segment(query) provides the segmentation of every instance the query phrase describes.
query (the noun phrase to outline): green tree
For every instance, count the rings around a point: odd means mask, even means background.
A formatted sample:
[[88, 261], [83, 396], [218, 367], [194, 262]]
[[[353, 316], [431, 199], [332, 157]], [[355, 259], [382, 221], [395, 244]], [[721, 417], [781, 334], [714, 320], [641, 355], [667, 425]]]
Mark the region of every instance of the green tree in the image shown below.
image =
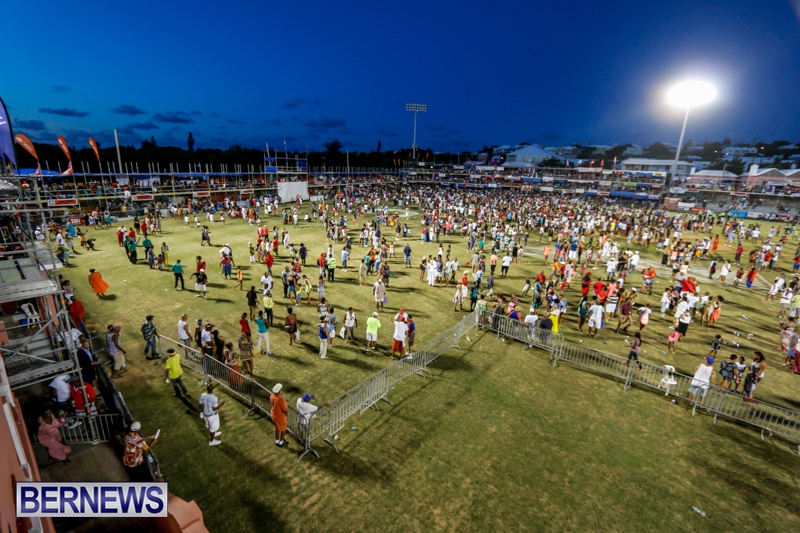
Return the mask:
[[660, 142], [654, 142], [648, 149], [648, 153], [651, 158], [658, 159], [669, 159], [673, 157], [671, 151], [667, 146]]
[[741, 159], [737, 157], [730, 161], [719, 160], [706, 168], [712, 170], [725, 170], [733, 173], [737, 175], [742, 175], [745, 170], [745, 163]]
[[322, 144], [325, 149], [326, 153], [330, 156], [334, 156], [342, 154], [344, 146], [339, 140], [335, 139], [328, 142]]

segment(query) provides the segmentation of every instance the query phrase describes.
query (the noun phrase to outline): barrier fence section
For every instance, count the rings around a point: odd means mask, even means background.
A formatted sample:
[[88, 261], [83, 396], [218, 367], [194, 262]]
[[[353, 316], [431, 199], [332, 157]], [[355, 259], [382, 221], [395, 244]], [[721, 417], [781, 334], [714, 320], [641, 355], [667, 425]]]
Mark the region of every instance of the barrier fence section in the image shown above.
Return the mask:
[[[67, 421], [71, 423], [67, 426], [59, 428], [62, 438], [62, 442], [66, 445], [95, 444], [115, 441], [115, 435], [124, 431], [123, 415], [116, 413], [109, 414], [100, 414], [72, 417]], [[38, 431], [33, 431], [33, 444], [41, 446], [38, 437]], [[27, 421], [28, 427], [36, 428], [36, 421]]]
[[413, 375], [425, 376], [430, 374], [426, 367], [431, 364], [442, 354], [449, 349], [458, 346], [459, 340], [477, 326], [478, 312], [472, 312], [456, 324], [429, 342], [421, 349], [382, 369], [363, 382], [331, 401], [327, 407], [320, 408], [316, 417], [309, 421], [310, 439], [321, 437], [338, 452], [338, 449], [334, 443], [337, 433], [345, 427], [346, 420], [356, 414], [361, 414], [368, 409], [378, 409], [377, 404], [382, 400], [393, 406], [392, 402], [388, 399], [388, 394], [395, 384]]
[[543, 331], [507, 317], [487, 313], [477, 320], [484, 328], [497, 333], [498, 338], [502, 336], [523, 342], [528, 347], [535, 347], [548, 352], [554, 367], [561, 361], [620, 380], [628, 391], [633, 385], [662, 391], [666, 394], [691, 402], [694, 416], [699, 408], [713, 415], [715, 424], [720, 416], [746, 423], [761, 429], [761, 434], [777, 435], [795, 442], [800, 442], [800, 413], [783, 407], [759, 401], [750, 400], [710, 383], [705, 388], [705, 398], [702, 390], [693, 396], [689, 390], [694, 377], [678, 373], [669, 365], [659, 366], [641, 360], [641, 372], [638, 364], [628, 365], [627, 358], [586, 347], [566, 341], [561, 335]]
[[[271, 419], [271, 390], [252, 378], [214, 358], [192, 347], [159, 334], [156, 343], [158, 353], [161, 358], [167, 357], [167, 350], [173, 349], [181, 355], [181, 367], [203, 377], [200, 385], [213, 383], [224, 388], [229, 393], [250, 408], [246, 416], [254, 412]], [[320, 456], [311, 446], [312, 439], [308, 438], [309, 428], [304, 419], [291, 405], [287, 405], [287, 432], [296, 438], [304, 448], [300, 458], [309, 453]]]

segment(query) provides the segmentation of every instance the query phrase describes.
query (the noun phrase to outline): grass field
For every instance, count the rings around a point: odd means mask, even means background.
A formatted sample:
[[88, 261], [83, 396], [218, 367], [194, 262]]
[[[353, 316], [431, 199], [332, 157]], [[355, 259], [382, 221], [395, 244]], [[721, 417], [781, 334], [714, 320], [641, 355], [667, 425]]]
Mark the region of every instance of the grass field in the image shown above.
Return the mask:
[[[143, 421], [145, 430], [164, 429], [156, 450], [173, 493], [199, 502], [210, 531], [399, 531], [403, 530], [476, 531], [516, 529], [534, 531], [649, 531], [796, 530], [800, 524], [800, 504], [791, 496], [797, 485], [797, 458], [785, 443], [760, 440], [753, 430], [696, 416], [658, 395], [639, 391], [623, 392], [621, 385], [564, 365], [552, 370], [544, 355], [476, 333], [462, 351], [449, 351], [437, 361], [433, 380], [409, 379], [391, 394], [396, 408], [351, 419], [357, 430], [343, 432], [339, 455], [320, 442], [321, 459], [297, 461], [294, 453], [274, 447], [271, 424], [261, 419], [243, 417], [247, 409], [229, 400], [222, 413], [223, 445], [210, 450], [193, 402], [181, 403], [163, 381], [163, 369], [143, 360], [138, 328], [146, 314], [154, 314], [160, 332], [173, 338], [180, 313], [213, 321], [226, 339], [236, 340], [239, 316], [247, 309], [245, 297], [210, 266], [209, 301], [172, 289], [172, 274], [129, 264], [112, 230], [91, 231], [98, 237], [98, 250], [73, 257], [74, 267], [64, 272], [86, 305], [89, 327], [102, 332], [109, 323], [123, 324], [123, 346], [129, 351], [130, 373], [118, 382], [133, 412]], [[739, 291], [712, 282], [700, 290], [724, 295], [727, 302], [717, 329], [692, 325], [676, 356], [663, 354], [669, 323], [655, 315], [644, 335], [642, 359], [661, 364], [667, 362], [690, 375], [716, 333], [731, 341], [733, 330], [744, 332], [733, 352], [750, 358], [755, 348], [767, 354], [768, 376], [756, 391], [759, 399], [797, 409], [797, 377], [779, 369], [777, 304], [764, 304], [765, 289]], [[298, 309], [304, 346], [288, 349], [285, 333], [271, 330], [273, 357], [256, 358], [256, 373], [264, 384], [284, 382], [290, 404], [300, 393], [314, 392], [319, 404], [343, 392], [389, 362], [384, 355], [366, 355], [357, 348], [336, 343], [322, 362], [311, 326], [316, 311], [305, 306]], [[392, 280], [380, 339], [384, 349], [391, 335], [390, 316], [403, 306], [417, 319], [418, 347], [464, 315], [452, 309], [450, 289], [426, 287], [416, 269], [403, 269], [402, 260], [392, 262]], [[165, 219], [163, 236], [152, 240], [170, 245], [170, 258], [191, 268], [198, 253], [215, 265], [219, 247], [199, 247], [199, 232]], [[362, 339], [365, 319], [372, 310], [371, 287], [358, 287], [355, 268], [327, 287], [327, 296], [341, 320], [348, 305], [357, 309]], [[247, 242], [254, 239], [253, 229], [239, 221], [211, 228], [214, 245], [229, 242], [247, 277], [257, 282], [264, 268], [247, 263]], [[574, 328], [579, 282], [567, 294], [572, 314], [561, 327], [567, 338], [619, 355], [627, 353], [625, 337], [606, 330], [596, 340], [578, 336]], [[497, 280], [495, 293], [520, 293], [524, 280], [542, 269], [541, 245], [531, 239], [523, 265], [512, 267], [509, 280]], [[312, 258], [326, 247], [320, 224], [291, 229], [292, 241], [306, 243]], [[92, 295], [86, 279], [89, 267], [98, 269], [109, 283], [111, 297], [101, 300]], [[422, 253], [435, 254], [436, 245], [410, 240], [415, 263]], [[661, 274], [651, 297], [638, 300], [657, 308], [666, 277]], [[462, 264], [469, 259], [462, 239], [449, 240]], [[790, 243], [778, 267], [785, 273], [790, 267], [794, 245]], [[702, 281], [707, 275], [705, 263], [691, 271]], [[690, 509], [693, 504], [709, 513], [705, 520]], [[721, 255], [732, 258], [734, 252], [722, 244]], [[414, 235], [418, 235], [419, 219], [412, 216]], [[276, 324], [285, 315], [276, 304]], [[656, 260], [654, 247], [642, 257]], [[361, 259], [358, 246], [352, 259]]]

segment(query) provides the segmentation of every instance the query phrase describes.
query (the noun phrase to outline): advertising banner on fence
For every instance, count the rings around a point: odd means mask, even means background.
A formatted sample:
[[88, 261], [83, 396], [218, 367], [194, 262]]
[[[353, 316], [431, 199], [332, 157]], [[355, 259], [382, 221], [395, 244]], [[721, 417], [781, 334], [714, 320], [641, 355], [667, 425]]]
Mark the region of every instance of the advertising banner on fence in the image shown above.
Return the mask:
[[93, 138], [89, 137], [89, 142], [97, 158], [98, 162], [102, 161], [101, 160], [99, 152], [99, 148], [96, 142]]
[[77, 198], [68, 198], [64, 199], [51, 199], [47, 200], [48, 207], [59, 207], [74, 206], [78, 206], [78, 202]]
[[152, 201], [153, 199], [153, 195], [151, 194], [137, 194], [133, 196], [133, 200], [138, 201]]
[[210, 197], [210, 192], [208, 191], [193, 191], [193, 197], [200, 198], [206, 197]]
[[22, 134], [15, 134], [15, 142], [27, 151], [38, 161], [39, 159], [33, 143], [26, 135]]
[[9, 117], [4, 103], [0, 97], [0, 150], [15, 167], [17, 166], [14, 150], [14, 141]]

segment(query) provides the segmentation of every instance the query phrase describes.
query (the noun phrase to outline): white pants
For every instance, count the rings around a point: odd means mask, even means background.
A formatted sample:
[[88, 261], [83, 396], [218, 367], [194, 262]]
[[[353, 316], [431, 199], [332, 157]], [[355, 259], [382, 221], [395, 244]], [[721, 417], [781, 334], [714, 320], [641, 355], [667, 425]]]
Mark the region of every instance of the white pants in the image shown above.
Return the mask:
[[258, 332], [257, 335], [258, 340], [257, 345], [257, 351], [260, 355], [261, 351], [261, 345], [263, 340], [265, 344], [265, 352], [271, 352], [270, 348], [269, 333], [267, 332]]
[[329, 340], [320, 338], [320, 357], [322, 358], [326, 358], [327, 351], [329, 343]]

